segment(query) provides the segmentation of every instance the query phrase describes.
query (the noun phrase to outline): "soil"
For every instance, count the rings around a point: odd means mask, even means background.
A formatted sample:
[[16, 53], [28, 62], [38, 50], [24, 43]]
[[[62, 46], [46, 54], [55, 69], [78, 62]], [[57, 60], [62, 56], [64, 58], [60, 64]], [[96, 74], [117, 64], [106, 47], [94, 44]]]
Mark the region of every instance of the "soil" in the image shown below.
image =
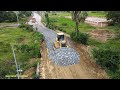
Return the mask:
[[94, 30], [89, 33], [92, 37], [93, 38], [97, 40], [99, 40], [103, 42], [107, 41], [109, 39], [115, 38], [113, 37], [115, 36], [114, 33], [111, 32], [107, 30]]
[[78, 44], [74, 42], [73, 41], [74, 48], [80, 55], [80, 63], [74, 65], [68, 66], [60, 66], [56, 65], [52, 62], [51, 61], [48, 57], [47, 54], [46, 44], [47, 43], [43, 42], [41, 47], [42, 51], [41, 55], [42, 55], [40, 70], [41, 74], [41, 79], [107, 79], [109, 78], [106, 73], [105, 70], [104, 70], [91, 59], [88, 52], [87, 51], [87, 46]]

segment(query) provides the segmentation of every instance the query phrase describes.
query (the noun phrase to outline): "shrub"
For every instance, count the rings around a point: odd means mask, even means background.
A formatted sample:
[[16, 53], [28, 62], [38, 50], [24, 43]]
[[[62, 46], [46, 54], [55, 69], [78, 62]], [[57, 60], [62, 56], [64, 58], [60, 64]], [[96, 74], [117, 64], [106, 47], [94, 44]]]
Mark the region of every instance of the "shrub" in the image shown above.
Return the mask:
[[15, 70], [14, 60], [10, 59], [11, 60], [0, 60], [0, 79], [5, 79], [5, 75], [8, 75], [13, 74], [11, 75], [16, 74], [16, 68]]
[[62, 31], [66, 33], [66, 30], [63, 29]]
[[79, 43], [84, 44], [86, 45], [88, 41], [89, 35], [84, 33], [79, 33], [76, 37], [76, 35], [73, 31], [70, 36], [71, 36], [72, 40], [73, 40]]
[[120, 11], [105, 11], [108, 13], [106, 14], [107, 20], [111, 20], [111, 21], [113, 24], [120, 23]]
[[49, 23], [49, 28], [52, 29], [54, 29], [54, 25], [50, 24]]
[[22, 24], [18, 27], [21, 28], [22, 28], [29, 31], [33, 31], [33, 27], [29, 25], [25, 24]]
[[105, 48], [104, 47], [97, 49], [93, 49], [92, 54], [93, 52], [93, 56], [95, 59], [97, 64], [101, 65], [102, 67], [113, 72], [114, 72], [119, 69], [120, 59], [120, 51], [114, 50], [109, 49], [111, 48]]
[[58, 27], [58, 30], [62, 31], [64, 29], [62, 27]]
[[57, 20], [55, 19], [50, 19], [50, 22], [57, 22]]
[[65, 23], [62, 23], [62, 26], [67, 26], [69, 24]]
[[119, 31], [116, 35], [115, 39], [118, 40], [120, 39], [120, 33]]

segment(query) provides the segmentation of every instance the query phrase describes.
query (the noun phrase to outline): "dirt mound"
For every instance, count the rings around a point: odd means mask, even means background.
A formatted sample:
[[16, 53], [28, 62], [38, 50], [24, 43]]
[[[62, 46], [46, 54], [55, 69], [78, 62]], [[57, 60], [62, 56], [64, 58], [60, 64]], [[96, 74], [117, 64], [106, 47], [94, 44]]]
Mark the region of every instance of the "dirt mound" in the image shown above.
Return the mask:
[[97, 40], [104, 41], [105, 41], [114, 37], [114, 34], [108, 30], [92, 30], [94, 31], [90, 32], [90, 35]]

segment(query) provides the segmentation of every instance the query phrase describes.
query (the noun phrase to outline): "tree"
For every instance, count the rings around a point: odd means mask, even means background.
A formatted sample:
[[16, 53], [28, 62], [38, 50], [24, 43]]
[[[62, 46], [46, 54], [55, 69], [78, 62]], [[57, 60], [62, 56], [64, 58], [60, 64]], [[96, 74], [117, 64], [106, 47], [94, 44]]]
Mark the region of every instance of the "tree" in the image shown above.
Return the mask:
[[86, 18], [88, 15], [87, 11], [81, 11], [80, 17], [80, 21], [83, 22], [84, 22]]
[[72, 11], [72, 20], [75, 21], [76, 27], [75, 25], [75, 30], [76, 36], [77, 36], [79, 32], [78, 27], [80, 20], [80, 15], [81, 11]]
[[0, 22], [9, 21], [9, 22], [13, 22], [17, 21], [16, 18], [16, 16], [14, 12], [12, 11], [0, 11]]
[[111, 20], [112, 24], [116, 24], [120, 23], [120, 11], [108, 11], [106, 12], [107, 14], [106, 13], [107, 20]]
[[46, 26], [49, 27], [49, 19], [48, 12], [45, 12], [45, 16], [46, 22]]
[[76, 25], [75, 29], [76, 37], [79, 33], [78, 26], [80, 22], [84, 22], [86, 18], [88, 15], [87, 11], [72, 11], [72, 20], [75, 21]]
[[19, 11], [19, 17], [23, 17], [22, 18], [31, 16], [31, 13], [33, 12], [29, 11]]
[[5, 15], [5, 11], [0, 11], [0, 22], [3, 22], [5, 20], [4, 13]]

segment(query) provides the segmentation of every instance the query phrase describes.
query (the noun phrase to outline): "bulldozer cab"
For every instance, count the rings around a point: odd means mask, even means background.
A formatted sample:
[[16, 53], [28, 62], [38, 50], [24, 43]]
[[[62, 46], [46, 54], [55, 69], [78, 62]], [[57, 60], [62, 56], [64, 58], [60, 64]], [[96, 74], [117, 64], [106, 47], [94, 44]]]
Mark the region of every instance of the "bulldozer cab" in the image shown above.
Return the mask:
[[64, 33], [57, 33], [57, 41], [63, 41], [64, 39]]
[[57, 33], [56, 41], [54, 42], [53, 47], [55, 49], [57, 49], [63, 47], [68, 47], [67, 42], [65, 38], [64, 33]]
[[64, 39], [62, 42], [61, 40], [61, 44], [60, 47], [67, 47], [66, 42]]

